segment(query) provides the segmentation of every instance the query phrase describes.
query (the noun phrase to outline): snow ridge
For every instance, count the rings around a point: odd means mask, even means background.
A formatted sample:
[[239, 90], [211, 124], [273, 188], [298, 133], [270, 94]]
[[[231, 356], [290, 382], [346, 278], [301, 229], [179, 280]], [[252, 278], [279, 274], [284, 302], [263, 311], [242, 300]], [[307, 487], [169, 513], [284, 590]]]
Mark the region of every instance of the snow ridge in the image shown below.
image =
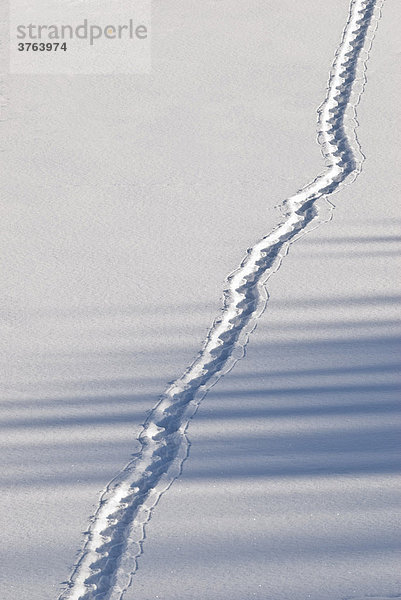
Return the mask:
[[59, 600], [121, 600], [132, 579], [145, 535], [144, 529], [159, 498], [180, 474], [189, 449], [186, 430], [202, 399], [216, 382], [227, 373], [244, 354], [248, 339], [265, 307], [268, 299], [265, 283], [279, 267], [291, 243], [326, 220], [322, 215], [321, 198], [327, 207], [326, 198], [358, 175], [364, 158], [356, 138], [356, 108], [366, 82], [365, 69], [384, 0], [351, 0], [348, 18], [330, 73], [326, 98], [318, 110], [318, 138], [326, 165], [325, 170], [313, 181], [283, 203], [285, 220], [249, 250], [241, 265], [227, 279], [228, 286], [224, 293], [224, 303], [221, 313], [210, 329], [201, 351], [182, 376], [168, 387], [150, 414], [139, 437], [141, 450], [116, 478], [111, 481], [100, 499], [98, 507], [87, 532], [87, 538], [66, 590], [59, 596]]

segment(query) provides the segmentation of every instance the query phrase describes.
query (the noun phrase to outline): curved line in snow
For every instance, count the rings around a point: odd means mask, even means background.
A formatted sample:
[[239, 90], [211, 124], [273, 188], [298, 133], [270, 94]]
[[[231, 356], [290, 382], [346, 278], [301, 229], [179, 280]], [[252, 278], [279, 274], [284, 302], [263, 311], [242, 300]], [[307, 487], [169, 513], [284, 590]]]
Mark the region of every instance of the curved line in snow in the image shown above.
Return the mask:
[[318, 139], [327, 168], [312, 182], [284, 202], [285, 220], [249, 250], [241, 265], [227, 278], [228, 286], [224, 293], [224, 304], [220, 315], [214, 322], [199, 354], [183, 375], [169, 386], [151, 412], [139, 437], [141, 450], [116, 478], [111, 481], [100, 499], [99, 505], [90, 525], [82, 552], [73, 572], [67, 589], [59, 596], [59, 600], [121, 600], [132, 579], [145, 535], [144, 529], [153, 509], [160, 497], [180, 474], [188, 452], [189, 444], [185, 432], [201, 401], [213, 385], [229, 371], [244, 354], [248, 339], [267, 303], [266, 281], [279, 267], [292, 242], [323, 222], [319, 200], [324, 199], [360, 173], [363, 157], [356, 136], [356, 108], [366, 82], [365, 69], [384, 0], [351, 0], [348, 19], [333, 64], [328, 82], [326, 98], [318, 110]]

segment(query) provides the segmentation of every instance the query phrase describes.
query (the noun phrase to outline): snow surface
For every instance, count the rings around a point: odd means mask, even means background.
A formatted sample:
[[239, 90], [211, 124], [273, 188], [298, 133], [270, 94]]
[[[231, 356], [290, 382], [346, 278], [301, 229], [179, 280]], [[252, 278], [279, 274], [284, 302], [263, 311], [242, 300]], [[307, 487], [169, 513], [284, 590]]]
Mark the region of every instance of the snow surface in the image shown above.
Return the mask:
[[[2, 296], [1, 307], [3, 340], [1, 513], [3, 517], [0, 595], [4, 599], [55, 600], [69, 574], [100, 491], [138, 449], [139, 427], [167, 383], [192, 361], [219, 307], [224, 278], [241, 260], [245, 249], [273, 228], [279, 218], [273, 207], [321, 171], [322, 161], [315, 139], [316, 108], [324, 97], [328, 72], [348, 10], [348, 1], [307, 2], [303, 4], [254, 2], [246, 12], [241, 3], [222, 1], [154, 3], [154, 66], [151, 76], [89, 77], [8, 77], [8, 119], [2, 123], [3, 168], [9, 181], [3, 184]], [[368, 85], [358, 110], [359, 136], [366, 159], [362, 176], [335, 197], [334, 220], [295, 244], [278, 273], [269, 281], [270, 302], [248, 347], [247, 356], [207, 397], [188, 431], [192, 448], [182, 476], [162, 498], [148, 526], [143, 556], [127, 599], [333, 599], [400, 596], [399, 559], [399, 302], [400, 211], [397, 198], [400, 75], [396, 65], [401, 7], [387, 1], [368, 67]]]

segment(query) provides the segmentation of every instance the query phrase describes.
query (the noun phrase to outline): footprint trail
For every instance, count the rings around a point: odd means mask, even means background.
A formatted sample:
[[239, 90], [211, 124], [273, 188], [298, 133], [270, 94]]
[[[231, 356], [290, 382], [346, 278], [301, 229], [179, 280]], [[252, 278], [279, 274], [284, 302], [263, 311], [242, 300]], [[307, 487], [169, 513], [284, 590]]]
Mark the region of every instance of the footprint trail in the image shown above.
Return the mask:
[[251, 248], [241, 264], [227, 279], [228, 286], [224, 293], [224, 303], [221, 313], [213, 324], [199, 354], [183, 375], [168, 387], [150, 414], [139, 437], [141, 450], [125, 468], [109, 484], [100, 499], [98, 507], [88, 529], [86, 540], [67, 587], [58, 600], [121, 600], [130, 584], [140, 555], [145, 534], [144, 529], [159, 498], [179, 475], [188, 453], [189, 444], [186, 435], [188, 424], [207, 392], [243, 357], [249, 336], [265, 308], [268, 296], [265, 287], [267, 280], [279, 267], [291, 244], [297, 239], [328, 219], [331, 213], [326, 198], [360, 174], [363, 157], [356, 136], [356, 108], [366, 83], [365, 72], [368, 58], [384, 0], [352, 0], [347, 21], [331, 70], [325, 99], [318, 111], [318, 137], [326, 167], [313, 181], [283, 203], [283, 222]]

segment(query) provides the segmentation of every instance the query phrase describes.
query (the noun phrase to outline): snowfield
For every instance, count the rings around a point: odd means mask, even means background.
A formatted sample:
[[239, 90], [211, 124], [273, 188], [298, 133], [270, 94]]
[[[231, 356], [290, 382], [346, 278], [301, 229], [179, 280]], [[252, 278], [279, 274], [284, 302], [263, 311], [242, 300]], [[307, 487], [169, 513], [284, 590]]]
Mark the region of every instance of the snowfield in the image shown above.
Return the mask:
[[[9, 600], [120, 600], [164, 599], [209, 600], [387, 600], [400, 597], [400, 321], [398, 168], [401, 82], [397, 61], [401, 8], [394, 3], [369, 0], [309, 0], [298, 7], [288, 0], [278, 3], [255, 1], [246, 9], [239, 1], [176, 2], [153, 3], [153, 69], [147, 76], [7, 76], [7, 118], [2, 121], [3, 205], [1, 328], [3, 332], [1, 422], [1, 505], [3, 540], [0, 597]], [[324, 159], [315, 140], [316, 109], [320, 105], [318, 131]], [[264, 282], [270, 295], [265, 313]], [[227, 288], [222, 314], [222, 288]]]

